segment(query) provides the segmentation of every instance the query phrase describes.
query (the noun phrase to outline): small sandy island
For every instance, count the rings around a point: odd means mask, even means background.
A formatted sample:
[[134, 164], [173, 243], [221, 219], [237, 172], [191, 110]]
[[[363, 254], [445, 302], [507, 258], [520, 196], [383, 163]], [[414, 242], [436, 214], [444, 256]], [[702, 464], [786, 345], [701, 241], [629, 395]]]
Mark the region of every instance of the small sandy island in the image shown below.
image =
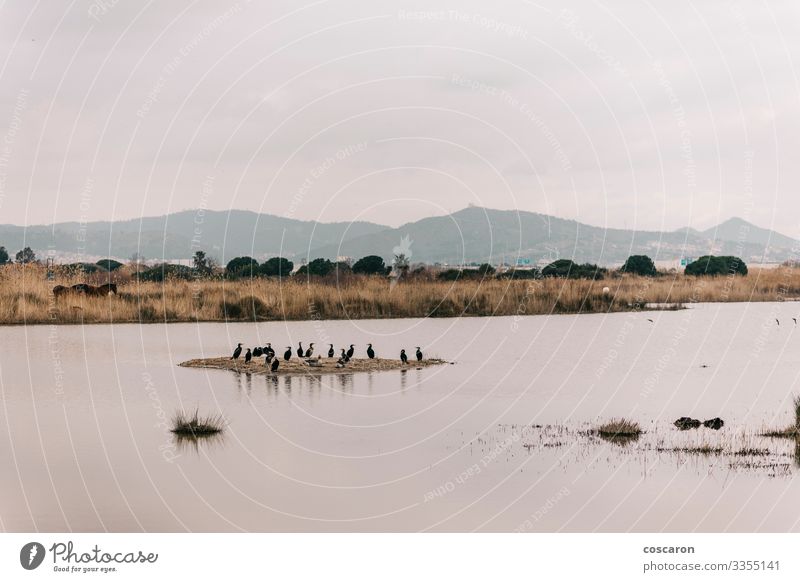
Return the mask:
[[[407, 364], [403, 364], [400, 360], [384, 359], [379, 358], [371, 359], [363, 359], [355, 358], [350, 360], [345, 367], [337, 368], [337, 358], [330, 358], [312, 359], [309, 364], [305, 359], [293, 358], [287, 362], [281, 359], [276, 375], [341, 374], [409, 369], [417, 369], [449, 363], [439, 359], [425, 359], [421, 361], [411, 361]], [[245, 364], [244, 359], [233, 360], [229, 357], [219, 357], [217, 358], [195, 359], [183, 362], [178, 365], [185, 367], [228, 370], [244, 373], [272, 375], [270, 368], [264, 364], [264, 358], [253, 359], [249, 364]]]

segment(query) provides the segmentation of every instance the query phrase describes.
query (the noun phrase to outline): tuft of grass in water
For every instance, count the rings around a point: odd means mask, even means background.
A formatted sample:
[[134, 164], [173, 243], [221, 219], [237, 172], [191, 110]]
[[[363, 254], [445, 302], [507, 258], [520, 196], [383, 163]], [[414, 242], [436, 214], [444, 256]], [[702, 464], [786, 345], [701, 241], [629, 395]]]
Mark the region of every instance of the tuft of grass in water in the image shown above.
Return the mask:
[[224, 429], [226, 424], [223, 416], [220, 414], [204, 416], [201, 417], [197, 408], [192, 414], [182, 411], [177, 412], [173, 418], [171, 432], [182, 437], [203, 437], [220, 434]]
[[794, 424], [782, 429], [773, 429], [767, 430], [761, 433], [760, 436], [774, 438], [789, 438], [800, 439], [800, 395], [793, 395], [793, 404], [795, 417]]
[[760, 436], [772, 438], [796, 438], [800, 437], [800, 433], [797, 428], [793, 426], [789, 426], [784, 429], [767, 430], [767, 431], [760, 433]]
[[656, 448], [656, 452], [665, 452], [691, 454], [706, 455], [720, 455], [724, 453], [725, 449], [720, 446], [715, 446], [708, 443], [700, 443], [702, 444], [670, 447], [662, 447]]
[[766, 456], [770, 455], [770, 451], [767, 449], [751, 447], [744, 447], [737, 450], [732, 454], [735, 456]]
[[800, 433], [800, 395], [793, 395], [793, 401], [795, 417], [795, 431]]
[[589, 432], [598, 436], [602, 439], [615, 444], [623, 446], [638, 440], [643, 431], [638, 422], [620, 418], [612, 420], [603, 424]]
[[643, 432], [638, 422], [625, 419], [612, 419], [612, 420], [602, 425], [595, 429], [595, 433], [601, 436], [610, 437], [629, 437], [638, 436]]

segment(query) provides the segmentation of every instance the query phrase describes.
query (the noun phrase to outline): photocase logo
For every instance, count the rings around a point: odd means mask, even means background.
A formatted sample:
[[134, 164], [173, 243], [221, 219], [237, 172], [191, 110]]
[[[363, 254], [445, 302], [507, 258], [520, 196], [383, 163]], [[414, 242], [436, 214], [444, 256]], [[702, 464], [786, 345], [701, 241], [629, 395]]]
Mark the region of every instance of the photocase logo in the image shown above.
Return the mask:
[[393, 248], [393, 253], [396, 257], [402, 255], [409, 259], [411, 258], [413, 254], [411, 248], [412, 243], [414, 242], [410, 239], [410, 235], [406, 235], [401, 238], [399, 245], [398, 245]]
[[390, 274], [390, 293], [394, 288], [400, 279], [407, 274], [410, 266], [410, 259], [413, 254], [411, 250], [412, 241], [409, 235], [402, 237], [399, 244], [393, 248], [393, 253], [394, 257], [393, 261], [392, 270]]
[[33, 570], [40, 566], [44, 559], [46, 552], [44, 546], [37, 542], [30, 542], [23, 546], [20, 552], [20, 562], [23, 568], [27, 570]]

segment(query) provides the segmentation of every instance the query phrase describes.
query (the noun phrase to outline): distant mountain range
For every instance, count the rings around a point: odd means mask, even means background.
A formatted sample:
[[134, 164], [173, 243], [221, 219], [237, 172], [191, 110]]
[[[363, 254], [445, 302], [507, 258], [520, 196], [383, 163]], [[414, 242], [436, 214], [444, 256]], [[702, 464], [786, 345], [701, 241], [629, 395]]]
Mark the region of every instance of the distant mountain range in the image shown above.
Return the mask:
[[27, 227], [0, 224], [0, 243], [12, 254], [24, 246], [31, 246], [41, 258], [51, 249], [60, 257], [78, 260], [80, 256], [126, 259], [137, 253], [150, 260], [187, 260], [198, 250], [204, 250], [224, 263], [236, 256], [249, 255], [260, 259], [278, 254], [295, 260], [320, 257], [334, 259], [339, 256], [360, 257], [376, 253], [388, 261], [396, 254], [403, 252], [415, 262], [461, 264], [470, 262], [515, 263], [518, 258], [530, 260], [532, 264], [563, 258], [606, 265], [621, 264], [630, 254], [647, 254], [657, 261], [670, 261], [710, 254], [730, 254], [740, 256], [748, 262], [780, 262], [794, 257], [792, 250], [800, 246], [794, 239], [736, 218], [704, 231], [687, 228], [669, 232], [609, 229], [535, 213], [469, 207], [449, 215], [426, 218], [394, 228], [368, 222], [328, 223], [305, 221], [246, 211], [184, 211], [164, 216], [114, 222], [70, 223]]

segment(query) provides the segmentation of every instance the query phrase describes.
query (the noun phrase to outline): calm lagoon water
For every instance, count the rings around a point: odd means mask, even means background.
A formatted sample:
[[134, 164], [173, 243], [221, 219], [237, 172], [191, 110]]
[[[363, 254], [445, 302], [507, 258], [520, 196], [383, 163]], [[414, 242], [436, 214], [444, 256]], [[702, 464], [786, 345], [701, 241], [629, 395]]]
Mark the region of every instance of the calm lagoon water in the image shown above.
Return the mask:
[[[794, 443], [752, 437], [762, 426], [783, 426], [791, 421], [791, 394], [800, 392], [800, 330], [791, 319], [800, 316], [800, 303], [698, 305], [683, 311], [600, 315], [243, 324], [122, 325], [5, 327], [0, 330], [0, 530], [15, 531], [800, 531], [800, 487]], [[177, 367], [179, 361], [227, 354], [239, 340], [249, 346], [270, 341], [278, 348], [314, 340], [318, 347], [356, 343], [361, 354], [370, 341], [382, 357], [396, 357], [402, 347], [423, 346], [427, 354], [456, 362], [442, 367], [348, 376], [271, 377]], [[223, 438], [193, 447], [176, 443], [164, 422], [179, 408], [224, 414], [229, 423]], [[648, 432], [638, 442], [622, 446], [584, 434], [591, 425], [620, 415], [638, 420]], [[757, 448], [768, 454], [745, 460], [732, 455], [682, 454], [663, 449], [706, 443]], [[670, 423], [679, 416], [725, 419], [724, 429], [679, 433]]]

